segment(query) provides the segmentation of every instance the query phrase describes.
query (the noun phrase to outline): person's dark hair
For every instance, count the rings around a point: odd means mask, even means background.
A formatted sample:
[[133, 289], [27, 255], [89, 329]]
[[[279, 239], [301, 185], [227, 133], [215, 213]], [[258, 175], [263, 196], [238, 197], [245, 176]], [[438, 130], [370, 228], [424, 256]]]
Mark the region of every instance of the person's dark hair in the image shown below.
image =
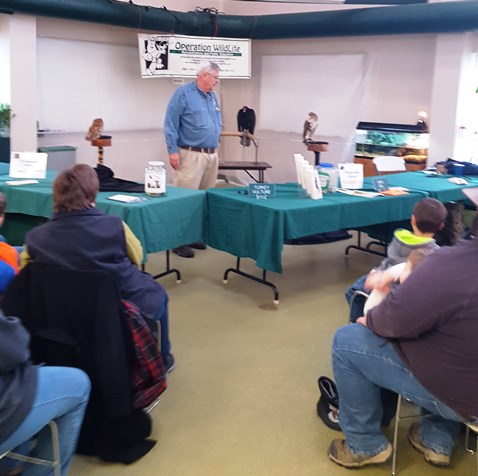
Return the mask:
[[6, 196], [2, 193], [0, 191], [0, 217], [4, 216], [5, 214], [7, 203]]
[[99, 181], [96, 171], [90, 166], [86, 164], [78, 164], [73, 167], [60, 173], [53, 183], [53, 208], [55, 213], [62, 211], [78, 211], [90, 208], [91, 203], [95, 201], [96, 195], [99, 190]]
[[443, 228], [447, 214], [447, 210], [441, 202], [433, 198], [425, 198], [416, 203], [413, 209], [413, 214], [415, 218], [416, 226], [422, 233], [432, 233], [434, 234]]
[[454, 202], [446, 202], [445, 206], [448, 212], [443, 229], [437, 232], [434, 237], [438, 246], [452, 246], [457, 243], [457, 241], [463, 237], [465, 228], [464, 221], [464, 206], [462, 203]]
[[470, 229], [471, 233], [474, 237], [478, 237], [478, 213], [477, 213], [474, 218]]

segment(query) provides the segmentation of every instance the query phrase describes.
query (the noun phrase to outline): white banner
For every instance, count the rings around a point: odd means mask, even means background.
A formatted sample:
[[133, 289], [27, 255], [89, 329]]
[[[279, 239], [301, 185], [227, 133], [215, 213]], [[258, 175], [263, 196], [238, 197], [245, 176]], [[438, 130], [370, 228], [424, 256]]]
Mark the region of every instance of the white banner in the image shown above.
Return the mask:
[[251, 57], [250, 53], [251, 45], [250, 39], [215, 38], [183, 36], [177, 35], [154, 35], [138, 34], [139, 52], [142, 78], [163, 77], [196, 77], [198, 68], [201, 63], [208, 60], [216, 63], [220, 68], [220, 79], [229, 78], [239, 79], [251, 77]]

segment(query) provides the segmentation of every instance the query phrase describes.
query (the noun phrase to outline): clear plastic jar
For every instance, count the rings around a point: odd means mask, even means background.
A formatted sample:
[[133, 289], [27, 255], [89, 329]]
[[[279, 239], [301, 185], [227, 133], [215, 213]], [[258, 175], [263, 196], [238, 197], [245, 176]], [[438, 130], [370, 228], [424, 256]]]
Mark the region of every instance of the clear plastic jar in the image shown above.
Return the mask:
[[164, 162], [158, 161], [149, 161], [145, 169], [145, 193], [151, 196], [156, 196], [154, 197], [163, 196], [166, 194], [166, 171], [164, 168]]
[[[323, 188], [323, 191], [328, 192], [336, 192], [338, 185], [338, 171], [333, 164], [329, 163], [321, 163], [319, 167], [318, 166], [319, 172], [320, 177], [321, 175], [321, 184]], [[322, 184], [322, 181], [326, 183]]]

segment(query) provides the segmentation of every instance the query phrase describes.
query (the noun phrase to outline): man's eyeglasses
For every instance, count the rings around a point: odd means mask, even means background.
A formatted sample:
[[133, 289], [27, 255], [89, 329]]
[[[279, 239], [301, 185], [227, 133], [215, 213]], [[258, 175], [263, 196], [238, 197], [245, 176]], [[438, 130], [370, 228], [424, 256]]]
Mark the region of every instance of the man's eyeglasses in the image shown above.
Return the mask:
[[213, 78], [214, 78], [215, 82], [219, 82], [219, 76], [216, 76], [211, 73], [207, 72], [204, 72], [209, 75]]

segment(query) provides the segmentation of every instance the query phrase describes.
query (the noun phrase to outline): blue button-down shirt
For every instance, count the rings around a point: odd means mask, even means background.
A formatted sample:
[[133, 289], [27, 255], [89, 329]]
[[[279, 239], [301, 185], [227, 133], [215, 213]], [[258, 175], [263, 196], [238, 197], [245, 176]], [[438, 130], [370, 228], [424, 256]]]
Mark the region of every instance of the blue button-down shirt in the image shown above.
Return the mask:
[[215, 93], [211, 91], [207, 94], [200, 90], [195, 81], [177, 89], [171, 98], [167, 108], [164, 124], [164, 133], [169, 155], [178, 152], [179, 146], [187, 146], [217, 149], [222, 126], [222, 120], [221, 113]]

